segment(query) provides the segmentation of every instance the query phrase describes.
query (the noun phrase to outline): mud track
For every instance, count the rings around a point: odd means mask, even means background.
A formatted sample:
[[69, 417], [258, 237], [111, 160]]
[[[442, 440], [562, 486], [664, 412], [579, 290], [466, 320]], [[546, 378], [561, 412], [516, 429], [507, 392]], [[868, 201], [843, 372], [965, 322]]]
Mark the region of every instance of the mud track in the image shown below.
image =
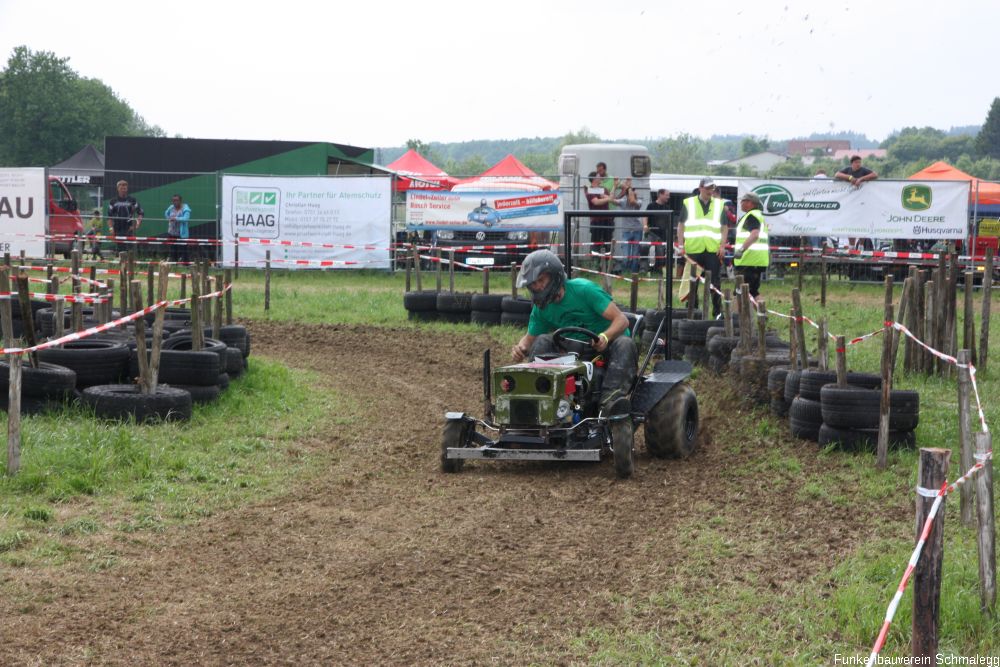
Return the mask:
[[[307, 446], [328, 448], [333, 454], [328, 469], [287, 496], [219, 514], [192, 526], [120, 546], [119, 565], [95, 574], [73, 567], [7, 572], [7, 583], [38, 595], [28, 610], [0, 601], [3, 629], [0, 664], [253, 665], [568, 663], [587, 658], [573, 638], [589, 629], [662, 631], [666, 647], [696, 652], [703, 638], [699, 618], [681, 617], [668, 604], [629, 615], [627, 628], [621, 600], [675, 589], [689, 595], [726, 597], [729, 587], [751, 585], [789, 593], [865, 538], [867, 511], [796, 498], [797, 475], [785, 475], [783, 489], [776, 492], [773, 476], [755, 472], [764, 448], [746, 447], [733, 454], [723, 440], [755, 438], [722, 418], [736, 399], [724, 380], [699, 380], [704, 435], [698, 453], [686, 462], [649, 459], [638, 437], [637, 475], [630, 481], [616, 480], [611, 463], [570, 465], [509, 463], [469, 464], [460, 475], [444, 475], [437, 470], [443, 412], [458, 409], [480, 414], [480, 358], [487, 345], [498, 359], [505, 354], [487, 334], [421, 336], [410, 330], [252, 323], [255, 353], [321, 374], [316, 391], [334, 390], [352, 398], [356, 427], [337, 425], [339, 414], [319, 425]], [[721, 527], [726, 548], [706, 548], [699, 538], [709, 521]], [[816, 466], [815, 445], [801, 444], [804, 470]]]

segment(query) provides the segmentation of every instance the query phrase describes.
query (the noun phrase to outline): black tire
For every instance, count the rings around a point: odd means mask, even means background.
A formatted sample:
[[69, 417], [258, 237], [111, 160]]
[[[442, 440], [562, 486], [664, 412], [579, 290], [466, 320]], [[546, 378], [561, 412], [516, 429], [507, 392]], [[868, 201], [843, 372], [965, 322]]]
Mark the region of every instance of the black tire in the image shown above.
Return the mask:
[[128, 347], [119, 342], [85, 339], [65, 343], [62, 348], [50, 348], [38, 351], [38, 360], [70, 368], [76, 373], [76, 388], [81, 389], [96, 385], [109, 385], [119, 382], [127, 370], [130, 352]]
[[501, 319], [502, 313], [498, 311], [488, 310], [472, 310], [470, 313], [470, 322], [489, 325], [497, 325], [501, 323]]
[[529, 315], [520, 313], [510, 312], [505, 311], [501, 313], [501, 319], [500, 321], [502, 325], [506, 325], [515, 326], [521, 328], [527, 326], [529, 319]]
[[723, 374], [728, 368], [728, 360], [714, 355], [709, 355], [706, 365], [711, 372], [717, 375]]
[[[177, 334], [164, 340], [162, 346], [162, 350], [182, 350], [191, 351], [193, 343], [191, 333], [186, 334]], [[220, 360], [220, 367], [224, 367], [226, 361], [226, 357], [228, 346], [220, 340], [207, 337], [203, 337], [203, 351], [216, 353]]]
[[784, 399], [786, 403], [790, 405], [795, 398], [799, 393], [799, 387], [801, 372], [800, 370], [790, 370], [786, 377], [784, 392]]
[[[53, 399], [25, 396], [22, 395], [20, 405], [20, 415], [27, 416], [41, 415], [56, 411], [61, 408], [62, 402]], [[9, 404], [9, 393], [3, 392], [0, 396], [0, 411], [8, 412]]]
[[784, 388], [787, 376], [791, 369], [785, 365], [772, 366], [768, 372], [767, 387], [773, 398], [782, 398], [783, 403]]
[[614, 464], [617, 476], [622, 479], [630, 478], [634, 473], [634, 435], [631, 417], [627, 417], [610, 422], [609, 428], [611, 436]]
[[406, 310], [412, 312], [421, 312], [436, 311], [437, 307], [437, 292], [433, 291], [417, 291], [415, 292], [406, 292], [403, 296], [403, 305]]
[[438, 294], [436, 304], [437, 310], [441, 313], [452, 313], [464, 315], [464, 321], [468, 321], [468, 315], [471, 309], [472, 293], [460, 293], [442, 292]]
[[213, 385], [169, 385], [178, 389], [186, 391], [190, 396], [193, 404], [204, 404], [217, 401], [221, 394], [221, 390], [219, 385], [211, 384]]
[[645, 314], [646, 330], [655, 332], [658, 327], [665, 316], [665, 311], [661, 309], [646, 309]]
[[237, 348], [233, 347], [228, 347], [226, 356], [225, 372], [233, 379], [239, 378], [243, 373], [245, 369], [244, 358], [241, 351]]
[[[833, 427], [844, 429], [875, 429], [879, 427], [881, 397], [881, 390], [855, 387], [841, 387], [832, 384], [822, 387], [820, 401], [822, 408], [823, 421]], [[892, 390], [890, 396], [889, 429], [893, 431], [910, 431], [917, 427], [919, 420], [919, 392], [911, 390]]]
[[793, 436], [803, 439], [817, 441], [822, 420], [822, 416], [819, 402], [798, 396], [791, 403], [789, 411], [790, 430]]
[[473, 294], [471, 300], [471, 311], [497, 312], [501, 312], [503, 299], [506, 296], [502, 294]]
[[706, 344], [707, 351], [714, 356], [722, 358], [728, 363], [733, 352], [739, 343], [739, 337], [736, 336], [730, 337], [723, 335], [715, 335]]
[[531, 313], [532, 303], [530, 299], [515, 297], [509, 295], [503, 297], [502, 302], [501, 309], [503, 313], [522, 314], [526, 315]]
[[685, 343], [692, 343], [705, 344], [707, 331], [713, 327], [718, 326], [718, 322], [714, 320], [683, 320], [678, 327], [678, 338]]
[[[836, 371], [822, 371], [815, 369], [808, 369], [800, 376], [799, 394], [811, 400], [820, 400], [821, 389], [827, 384], [836, 383]], [[870, 389], [875, 389], [881, 385], [881, 377], [875, 374], [865, 373], [847, 372], [847, 379], [848, 385]]]
[[438, 320], [451, 323], [470, 323], [470, 311], [466, 311], [464, 312], [438, 312]]
[[[223, 325], [219, 331], [219, 337], [217, 338], [228, 346], [237, 348], [244, 352], [244, 356], [248, 355], [247, 348], [248, 331], [244, 325]], [[173, 326], [169, 337], [189, 335], [191, 334], [190, 322], [185, 326]], [[213, 338], [213, 327], [207, 326], [203, 328], [203, 338]], [[168, 327], [165, 322], [164, 329], [166, 332]]]
[[446, 458], [446, 449], [451, 448], [463, 447], [465, 443], [468, 425], [467, 421], [461, 420], [447, 420], [444, 428], [440, 461], [441, 471], [447, 473], [458, 473], [464, 466], [464, 459], [450, 459]]
[[647, 414], [644, 426], [645, 439], [647, 450], [654, 456], [661, 458], [686, 458], [692, 454], [697, 447], [699, 416], [697, 397], [693, 389], [687, 383], [680, 383], [670, 390]]
[[223, 372], [218, 375], [216, 384], [219, 386], [220, 391], [224, 391], [229, 388], [231, 380], [229, 375]]
[[[194, 386], [206, 386], [216, 384], [219, 374], [225, 367], [220, 364], [220, 356], [214, 352], [206, 351], [178, 350], [169, 350], [163, 349], [160, 355], [160, 365], [156, 381], [175, 386], [189, 385]], [[136, 378], [139, 374], [137, 350], [132, 350], [130, 356], [128, 378]], [[151, 357], [151, 352], [147, 351], [147, 359]]]
[[439, 318], [439, 314], [436, 310], [420, 311], [411, 311], [413, 310], [407, 312], [407, 316], [409, 320], [422, 321], [437, 321]]
[[99, 418], [125, 421], [133, 418], [138, 422], [163, 421], [185, 421], [190, 419], [192, 400], [189, 393], [181, 389], [164, 385], [158, 386], [155, 394], [140, 394], [138, 385], [113, 384], [92, 386], [83, 390], [82, 403], [94, 410], [95, 416]]
[[[23, 398], [27, 397], [43, 399], [48, 398], [60, 399], [72, 395], [76, 386], [76, 373], [71, 369], [55, 364], [44, 362], [39, 362], [39, 368], [33, 368], [24, 360], [22, 368], [21, 394]], [[6, 397], [9, 383], [10, 367], [8, 361], [0, 361], [0, 389]]]
[[[710, 327], [706, 332], [705, 340], [706, 344], [712, 340], [715, 336], [725, 336], [725, 327], [717, 324], [717, 326]], [[734, 337], [738, 337], [740, 330], [739, 326], [734, 326], [733, 331]]]
[[683, 359], [688, 361], [694, 365], [706, 365], [710, 356], [704, 345], [689, 343], [684, 346]]
[[[819, 430], [818, 441], [820, 445], [834, 445], [838, 448], [847, 451], [874, 451], [877, 445], [878, 435], [878, 429], [841, 429], [824, 423]], [[915, 432], [911, 430], [907, 431], [897, 431], [889, 430], [889, 448], [894, 449], [912, 449], [916, 444]]]
[[771, 398], [769, 405], [771, 413], [778, 417], [783, 418], [788, 416], [789, 405], [781, 398]]

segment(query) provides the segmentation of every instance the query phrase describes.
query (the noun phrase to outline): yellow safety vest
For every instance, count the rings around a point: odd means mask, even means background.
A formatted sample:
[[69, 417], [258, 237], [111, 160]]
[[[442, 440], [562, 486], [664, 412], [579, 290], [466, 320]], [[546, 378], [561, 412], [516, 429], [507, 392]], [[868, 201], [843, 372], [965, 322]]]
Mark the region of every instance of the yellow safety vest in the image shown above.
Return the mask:
[[713, 197], [706, 215], [703, 211], [698, 195], [694, 195], [684, 200], [684, 205], [687, 211], [687, 218], [684, 224], [684, 239], [685, 253], [694, 254], [705, 252], [717, 252], [721, 242], [721, 227], [724, 205], [721, 199]]
[[741, 248], [752, 232], [745, 228], [745, 221], [751, 216], [757, 219], [760, 224], [758, 237], [744, 252], [741, 258], [734, 259], [734, 266], [765, 267], [769, 266], [769, 247], [767, 229], [762, 212], [758, 209], [751, 209], [740, 219], [737, 230], [734, 249]]

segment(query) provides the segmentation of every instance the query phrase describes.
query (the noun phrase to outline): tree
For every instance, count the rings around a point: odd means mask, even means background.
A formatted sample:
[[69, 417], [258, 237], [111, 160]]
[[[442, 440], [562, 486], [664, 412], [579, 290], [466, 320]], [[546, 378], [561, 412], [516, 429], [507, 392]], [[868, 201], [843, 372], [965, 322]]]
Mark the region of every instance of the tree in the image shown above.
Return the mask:
[[706, 171], [705, 147], [703, 141], [688, 134], [680, 134], [677, 138], [663, 140], [656, 145], [653, 151], [655, 169], [661, 169], [669, 173], [684, 174], [699, 174]]
[[1000, 159], [1000, 96], [993, 100], [985, 122], [976, 138], [976, 151], [980, 156]]
[[741, 146], [741, 157], [744, 157], [767, 151], [770, 145], [769, 141], [766, 137], [759, 139], [752, 137], [747, 137], [743, 139]]
[[0, 164], [15, 166], [47, 166], [65, 159], [88, 143], [102, 149], [106, 135], [165, 135], [159, 127], [149, 125], [108, 87], [97, 79], [81, 78], [68, 64], [68, 58], [60, 58], [50, 52], [33, 52], [24, 45], [15, 48], [0, 76]]

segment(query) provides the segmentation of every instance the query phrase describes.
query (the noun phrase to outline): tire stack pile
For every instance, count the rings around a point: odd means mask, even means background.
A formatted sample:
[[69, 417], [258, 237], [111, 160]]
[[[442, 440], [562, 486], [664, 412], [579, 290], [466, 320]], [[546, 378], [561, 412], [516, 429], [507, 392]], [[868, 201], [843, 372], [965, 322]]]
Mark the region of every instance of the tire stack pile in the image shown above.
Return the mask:
[[403, 296], [404, 307], [407, 311], [408, 319], [422, 321], [435, 321], [438, 319], [437, 302], [437, 291], [419, 291], [405, 292]]
[[706, 349], [708, 353], [708, 369], [717, 374], [721, 374], [728, 370], [733, 351], [739, 343], [739, 328], [734, 322], [733, 336], [725, 336], [725, 327], [716, 322], [717, 326], [708, 329], [706, 333]]
[[[807, 440], [818, 441], [823, 421], [820, 400], [820, 392], [825, 385], [836, 382], [836, 373], [832, 371], [823, 371], [816, 369], [808, 369], [799, 372], [797, 378], [786, 378], [786, 383], [791, 382], [794, 386], [790, 389], [795, 392], [789, 406], [788, 413], [792, 435]], [[877, 387], [880, 383], [880, 376], [863, 373], [848, 373], [847, 381], [849, 385], [861, 387]]]
[[528, 323], [529, 318], [532, 307], [532, 303], [530, 299], [508, 295], [503, 297], [501, 305], [501, 316], [500, 320], [501, 324], [518, 327], [526, 327]]
[[471, 297], [471, 304], [470, 321], [473, 323], [487, 325], [498, 325], [501, 323], [502, 311], [502, 306], [504, 295], [500, 294], [473, 294]]
[[436, 310], [438, 314], [438, 319], [442, 321], [454, 323], [469, 323], [472, 309], [472, 300], [473, 294], [469, 293], [449, 292], [438, 292], [436, 299]]

